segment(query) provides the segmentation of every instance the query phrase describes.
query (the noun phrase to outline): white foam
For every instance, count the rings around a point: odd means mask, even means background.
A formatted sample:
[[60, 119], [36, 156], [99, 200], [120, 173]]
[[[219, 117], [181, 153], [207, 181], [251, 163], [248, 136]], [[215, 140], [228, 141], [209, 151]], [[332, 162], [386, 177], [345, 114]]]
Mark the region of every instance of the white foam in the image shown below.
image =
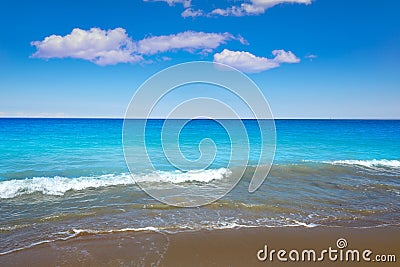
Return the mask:
[[120, 185], [130, 185], [135, 184], [135, 181], [140, 182], [164, 182], [171, 183], [198, 182], [207, 183], [214, 180], [218, 180], [230, 175], [231, 173], [228, 169], [220, 168], [221, 169], [196, 170], [185, 172], [178, 171], [168, 172], [159, 172], [143, 175], [134, 175], [133, 177], [129, 174], [124, 173], [120, 174], [110, 174], [93, 177], [86, 177], [70, 178], [57, 176], [53, 177], [37, 177], [20, 180], [12, 180], [0, 182], [0, 199], [14, 198], [15, 197], [35, 193], [40, 193], [46, 195], [53, 195], [60, 196], [71, 190], [78, 191], [93, 188], [99, 188]]
[[150, 226], [147, 227], [133, 228], [113, 229], [107, 230], [102, 230], [82, 229], [72, 229], [72, 232], [74, 233], [73, 237], [74, 236], [82, 234], [103, 234], [110, 233], [129, 232], [159, 232], [164, 228], [158, 228]]
[[69, 178], [57, 176], [53, 177], [37, 177], [20, 180], [12, 180], [0, 182], [0, 198], [13, 198], [21, 195], [30, 194], [38, 192], [47, 195], [64, 195], [67, 191], [74, 190], [78, 191], [90, 188], [97, 188], [118, 185], [123, 185], [134, 184], [134, 181], [129, 174], [121, 174], [117, 175], [113, 174], [108, 174], [106, 175], [102, 175], [95, 177], [89, 177]]
[[286, 225], [287, 227], [296, 226], [302, 226], [308, 228], [312, 228], [320, 226], [319, 224], [311, 223], [307, 223], [292, 219], [286, 219], [289, 221], [293, 223], [293, 224]]
[[400, 161], [398, 160], [389, 160], [385, 159], [379, 160], [374, 159], [372, 160], [339, 160], [325, 163], [329, 163], [337, 165], [355, 165], [367, 167], [383, 167], [396, 168], [400, 168]]
[[227, 176], [231, 175], [231, 171], [225, 168], [221, 168], [217, 169], [199, 170], [194, 170], [183, 172], [177, 170], [172, 172], [159, 171], [156, 173], [152, 173], [152, 174], [134, 177], [137, 182], [167, 182], [177, 184], [177, 183], [192, 182], [199, 182], [208, 183], [214, 180], [220, 180]]
[[234, 222], [222, 222], [224, 223], [219, 223], [210, 227], [208, 227], [212, 230], [220, 230], [229, 229], [246, 228], [253, 228], [258, 227], [260, 226], [253, 225], [249, 225], [241, 224]]

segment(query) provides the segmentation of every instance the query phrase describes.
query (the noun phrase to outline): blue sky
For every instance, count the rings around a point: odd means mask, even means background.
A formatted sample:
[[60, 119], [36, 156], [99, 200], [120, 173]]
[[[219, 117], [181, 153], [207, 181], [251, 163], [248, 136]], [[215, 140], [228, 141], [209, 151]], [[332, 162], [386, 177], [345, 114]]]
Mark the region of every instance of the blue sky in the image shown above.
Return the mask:
[[232, 65], [245, 72], [260, 87], [270, 104], [272, 111], [277, 118], [400, 118], [400, 20], [398, 14], [400, 2], [394, 0], [381, 3], [374, 1], [279, 0], [217, 1], [184, 1], [180, 0], [150, 1], [135, 0], [93, 1], [1, 1], [0, 9], [0, 117], [122, 117], [134, 92], [147, 78], [166, 67], [179, 63], [196, 60], [215, 61]]

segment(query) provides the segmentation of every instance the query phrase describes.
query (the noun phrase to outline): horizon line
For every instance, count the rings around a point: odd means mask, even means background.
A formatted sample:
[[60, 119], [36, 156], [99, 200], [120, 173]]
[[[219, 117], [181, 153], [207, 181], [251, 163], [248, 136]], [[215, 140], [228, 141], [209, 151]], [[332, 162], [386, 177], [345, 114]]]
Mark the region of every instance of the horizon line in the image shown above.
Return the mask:
[[[258, 120], [265, 120], [269, 119], [280, 120], [400, 120], [400, 118], [390, 117], [386, 118], [376, 117], [277, 117], [275, 118], [261, 118]], [[120, 117], [46, 117], [34, 116], [36, 117], [24, 116], [12, 116], [6, 117], [8, 116], [2, 117], [0, 115], [0, 119], [108, 119], [123, 120], [126, 118]], [[178, 117], [176, 118], [150, 117], [152, 118], [130, 118], [128, 119], [141, 120], [147, 119], [152, 120], [166, 120], [170, 119], [175, 120], [182, 120], [193, 119], [191, 118]], [[234, 120], [238, 118], [211, 118], [209, 119], [230, 120]], [[258, 118], [239, 118], [241, 120], [255, 120]], [[206, 118], [195, 118], [198, 119], [208, 119]]]

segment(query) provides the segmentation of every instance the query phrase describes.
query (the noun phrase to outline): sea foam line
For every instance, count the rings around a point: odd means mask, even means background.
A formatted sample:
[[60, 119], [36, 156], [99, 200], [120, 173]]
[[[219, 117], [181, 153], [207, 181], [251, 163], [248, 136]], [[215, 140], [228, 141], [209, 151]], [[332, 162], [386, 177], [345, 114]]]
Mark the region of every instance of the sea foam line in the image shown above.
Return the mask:
[[40, 193], [44, 195], [50, 195], [61, 196], [70, 190], [79, 191], [91, 188], [101, 188], [110, 186], [127, 185], [132, 185], [138, 182], [157, 182], [174, 183], [195, 182], [208, 183], [214, 180], [219, 180], [230, 175], [231, 173], [228, 169], [220, 168], [221, 169], [196, 170], [185, 172], [178, 171], [166, 172], [161, 172], [161, 171], [143, 175], [131, 175], [126, 173], [118, 174], [109, 174], [92, 177], [86, 177], [70, 178], [57, 176], [53, 177], [36, 177], [17, 180], [11, 180], [0, 182], [0, 199], [12, 198], [27, 194]]
[[400, 168], [400, 161], [398, 160], [392, 160], [382, 159], [380, 160], [375, 159], [371, 160], [345, 160], [327, 161], [323, 163], [327, 163], [337, 165], [356, 165], [366, 167], [383, 167], [396, 168]]
[[[284, 225], [253, 225], [241, 224], [234, 222], [219, 222], [215, 224], [205, 225], [200, 225], [196, 227], [192, 226], [182, 225], [178, 227], [155, 227], [151, 226], [134, 228], [111, 229], [105, 230], [83, 229], [72, 229], [68, 231], [64, 232], [60, 232], [60, 234], [69, 234], [66, 236], [53, 239], [50, 239], [34, 242], [28, 245], [21, 247], [2, 252], [0, 252], [0, 256], [2, 256], [27, 249], [32, 248], [44, 244], [56, 242], [61, 241], [66, 241], [80, 236], [91, 235], [112, 234], [116, 233], [133, 232], [150, 232], [162, 234], [176, 234], [182, 232], [197, 232], [203, 230], [224, 230], [246, 228], [272, 228], [300, 226], [310, 228], [321, 226], [317, 224], [308, 224], [294, 220], [290, 220], [291, 223]], [[173, 232], [172, 229], [177, 229]]]
[[134, 181], [129, 174], [122, 174], [118, 175], [110, 174], [102, 175], [95, 177], [86, 177], [70, 178], [57, 176], [53, 177], [38, 177], [28, 178], [21, 180], [12, 180], [0, 182], [0, 198], [13, 198], [22, 195], [37, 193], [41, 193], [45, 195], [64, 195], [67, 191], [74, 190], [78, 191], [90, 188], [97, 188], [118, 185], [125, 185], [134, 184]]

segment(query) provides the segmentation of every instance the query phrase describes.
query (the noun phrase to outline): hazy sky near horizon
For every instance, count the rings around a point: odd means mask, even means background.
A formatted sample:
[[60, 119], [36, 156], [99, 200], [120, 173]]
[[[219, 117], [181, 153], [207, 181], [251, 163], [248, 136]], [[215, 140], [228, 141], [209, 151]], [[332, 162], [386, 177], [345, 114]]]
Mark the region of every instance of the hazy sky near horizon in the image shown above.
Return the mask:
[[72, 1], [68, 0], [14, 1], [0, 1], [0, 117], [122, 117], [133, 94], [144, 81], [159, 71], [174, 64], [197, 60], [213, 61], [231, 65], [247, 74], [261, 88], [276, 118], [400, 118], [400, 34], [399, 1], [391, 0], [380, 3], [376, 1], [314, 0], [250, 0], [244, 1], [222, 0], [215, 1], [187, 0], [156, 0]]

